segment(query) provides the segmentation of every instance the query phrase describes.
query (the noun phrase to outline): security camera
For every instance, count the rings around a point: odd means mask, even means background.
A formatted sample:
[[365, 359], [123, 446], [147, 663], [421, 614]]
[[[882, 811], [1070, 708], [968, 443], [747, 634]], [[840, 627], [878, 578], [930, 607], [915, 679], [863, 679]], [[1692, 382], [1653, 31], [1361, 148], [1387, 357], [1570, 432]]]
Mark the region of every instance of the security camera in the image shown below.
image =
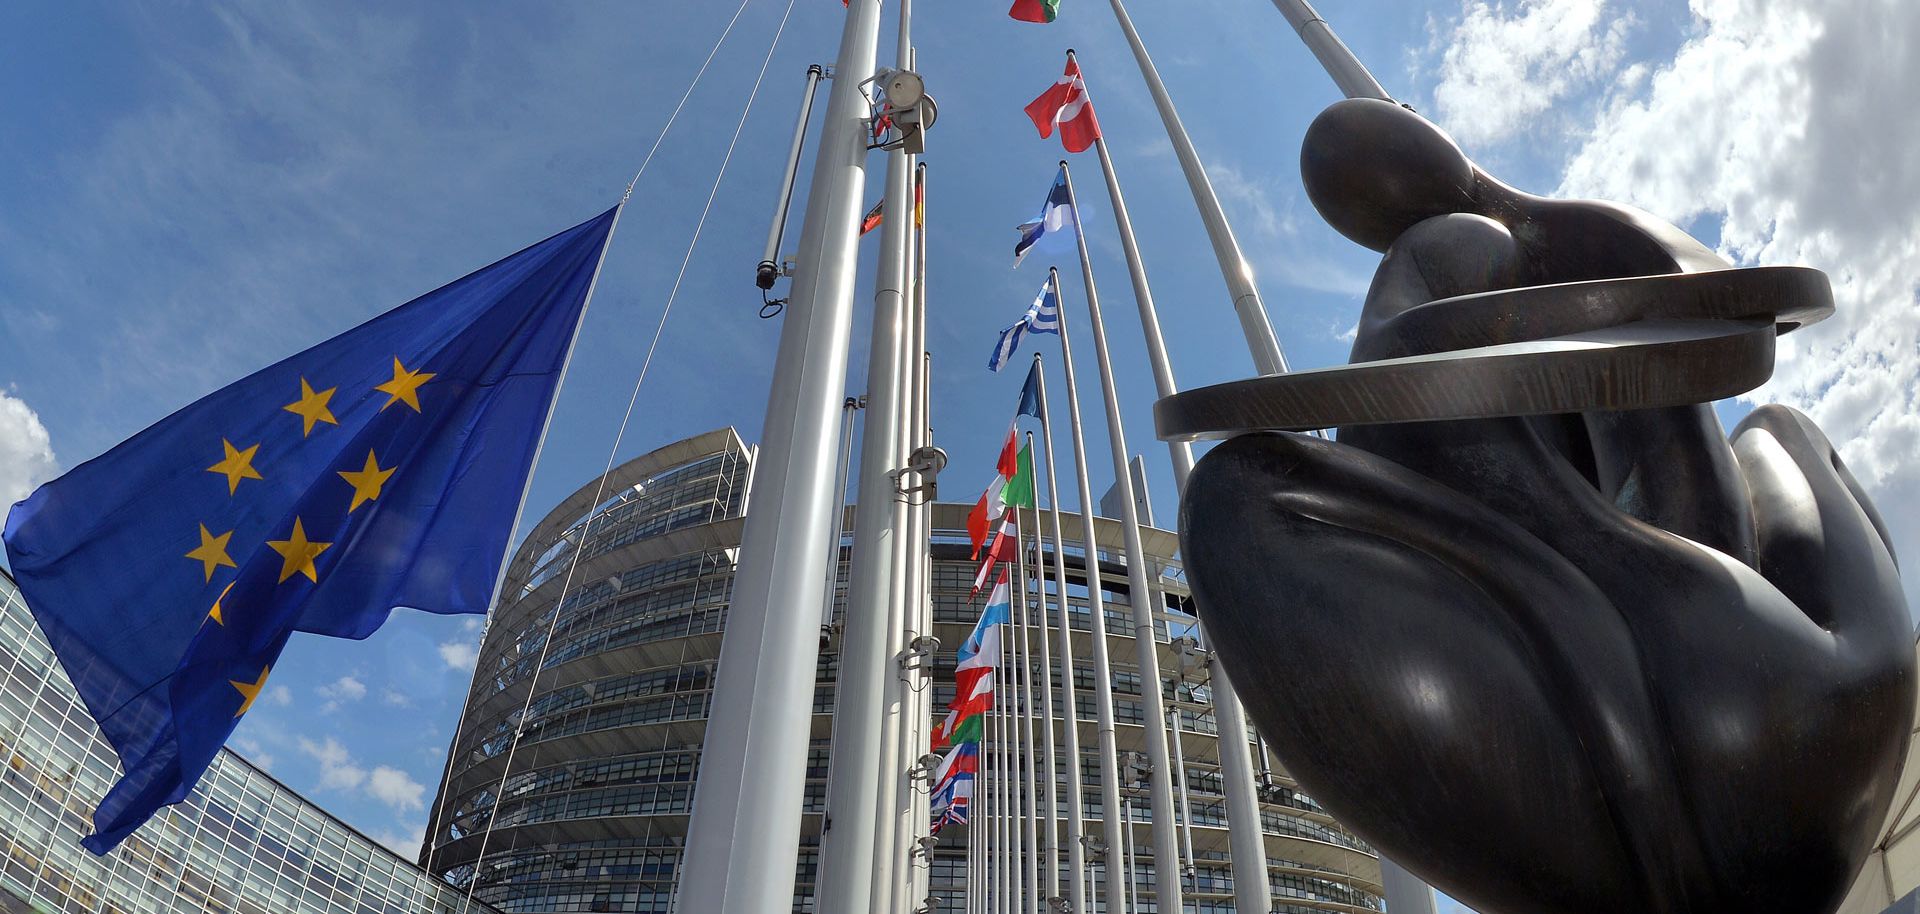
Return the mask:
[[[924, 445], [914, 450], [908, 457], [906, 465], [889, 473], [899, 494], [910, 495], [926, 492], [926, 501], [933, 501], [937, 496], [937, 476], [948, 464], [948, 456], [943, 449], [930, 445]], [[903, 476], [913, 474], [924, 480], [920, 485], [910, 487], [903, 485]]]

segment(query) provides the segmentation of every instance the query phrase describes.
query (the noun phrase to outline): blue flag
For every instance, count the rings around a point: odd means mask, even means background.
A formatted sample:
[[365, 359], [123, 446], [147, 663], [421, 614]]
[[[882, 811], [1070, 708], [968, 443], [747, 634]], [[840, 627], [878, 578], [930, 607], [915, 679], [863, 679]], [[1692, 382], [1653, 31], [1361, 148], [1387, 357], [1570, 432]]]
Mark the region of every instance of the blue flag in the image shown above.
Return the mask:
[[485, 613], [534, 452], [616, 213], [610, 211], [215, 392], [43, 486], [10, 510], [4, 542], [21, 592], [93, 717], [121, 760], [124, 774], [97, 808], [87, 849], [103, 855], [163, 806], [183, 800], [256, 698], [293, 631], [365, 639], [399, 606], [439, 613]]
[[1002, 368], [1016, 351], [1023, 336], [1028, 332], [1058, 334], [1060, 325], [1057, 299], [1053, 292], [1052, 282], [1048, 281], [1041, 290], [1020, 320], [1001, 332], [995, 349], [988, 362], [989, 369], [996, 372]]
[[1039, 395], [1040, 377], [1040, 363], [1037, 359], [1031, 364], [1029, 374], [1024, 383], [1019, 407], [1015, 416], [1028, 415], [1045, 422], [1046, 418]]
[[1014, 249], [1016, 269], [1030, 249], [1048, 234], [1072, 226], [1077, 234], [1079, 227], [1077, 212], [1067, 181], [1066, 169], [1062, 163], [1040, 212], [1036, 218], [1017, 227], [1020, 237]]

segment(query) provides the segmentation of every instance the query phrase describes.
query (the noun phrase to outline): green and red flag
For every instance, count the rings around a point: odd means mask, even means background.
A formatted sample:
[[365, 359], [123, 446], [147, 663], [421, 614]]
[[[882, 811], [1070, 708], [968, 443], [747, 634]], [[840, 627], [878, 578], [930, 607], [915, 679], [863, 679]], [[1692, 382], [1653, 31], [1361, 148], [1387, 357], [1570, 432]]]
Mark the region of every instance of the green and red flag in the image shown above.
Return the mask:
[[1015, 0], [1008, 14], [1015, 20], [1038, 23], [1050, 23], [1056, 20], [1060, 0]]

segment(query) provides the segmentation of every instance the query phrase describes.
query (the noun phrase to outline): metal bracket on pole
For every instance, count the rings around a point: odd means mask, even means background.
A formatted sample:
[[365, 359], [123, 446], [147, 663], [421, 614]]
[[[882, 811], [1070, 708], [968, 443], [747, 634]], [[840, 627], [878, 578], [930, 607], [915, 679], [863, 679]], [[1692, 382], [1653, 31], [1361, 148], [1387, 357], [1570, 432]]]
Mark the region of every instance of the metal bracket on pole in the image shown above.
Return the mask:
[[[930, 503], [937, 498], [937, 476], [947, 465], [948, 457], [945, 451], [937, 446], [926, 445], [915, 449], [908, 457], [907, 465], [889, 472], [888, 477], [893, 480], [896, 493], [910, 504]], [[923, 481], [916, 486], [905, 486], [904, 477], [910, 474], [920, 477]], [[925, 498], [919, 502], [912, 501], [912, 496], [925, 492]]]

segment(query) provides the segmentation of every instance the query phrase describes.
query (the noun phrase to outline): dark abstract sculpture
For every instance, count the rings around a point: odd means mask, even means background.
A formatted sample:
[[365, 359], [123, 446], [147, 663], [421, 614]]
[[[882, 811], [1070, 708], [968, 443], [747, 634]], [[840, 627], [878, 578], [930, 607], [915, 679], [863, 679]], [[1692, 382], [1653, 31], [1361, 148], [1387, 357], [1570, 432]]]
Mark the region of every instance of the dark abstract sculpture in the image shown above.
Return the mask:
[[1193, 390], [1158, 404], [1162, 436], [1193, 437], [1342, 425], [1337, 443], [1284, 431], [1242, 434], [1209, 452], [1188, 483], [1180, 525], [1194, 597], [1257, 723], [1306, 790], [1385, 854], [1448, 893], [1490, 914], [1710, 913], [1825, 914], [1838, 906], [1882, 823], [1903, 759], [1915, 698], [1913, 637], [1884, 525], [1824, 437], [1805, 416], [1780, 406], [1756, 409], [1727, 440], [1706, 401], [1752, 388], [1771, 373], [1774, 335], [1831, 312], [1826, 280], [1814, 270], [1736, 269], [1676, 228], [1625, 206], [1530, 197], [1489, 178], [1431, 123], [1386, 101], [1346, 100], [1325, 111], [1308, 132], [1302, 166], [1314, 205], [1345, 236], [1386, 253], [1364, 304], [1352, 366]]

